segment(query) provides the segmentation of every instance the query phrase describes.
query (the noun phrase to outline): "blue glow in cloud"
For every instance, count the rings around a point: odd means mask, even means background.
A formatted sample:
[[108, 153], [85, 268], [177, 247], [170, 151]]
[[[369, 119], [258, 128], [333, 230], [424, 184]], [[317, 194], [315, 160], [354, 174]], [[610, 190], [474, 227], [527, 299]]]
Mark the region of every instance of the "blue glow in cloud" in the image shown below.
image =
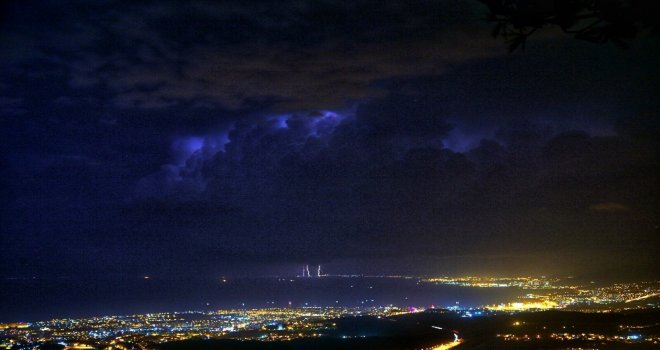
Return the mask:
[[276, 129], [289, 129], [292, 120], [298, 120], [301, 118], [306, 120], [307, 127], [309, 131], [309, 136], [314, 136], [318, 137], [331, 134], [335, 127], [341, 123], [346, 118], [345, 114], [327, 110], [323, 110], [312, 113], [304, 114], [300, 115], [295, 113], [273, 115], [265, 117], [265, 120], [273, 124]]
[[186, 160], [196, 152], [200, 150], [204, 145], [204, 138], [200, 137], [193, 136], [191, 137], [185, 137], [174, 140], [171, 146], [172, 151], [174, 160], [174, 164], [176, 164], [180, 166], [184, 165]]
[[201, 136], [189, 136], [178, 138], [172, 142], [173, 163], [179, 166], [184, 166], [186, 161], [197, 154], [204, 159], [207, 159], [213, 156], [218, 152], [225, 152], [225, 147], [230, 141], [227, 131], [216, 134]]
[[458, 128], [456, 128], [450, 132], [449, 135], [442, 140], [443, 146], [455, 152], [463, 153], [468, 151], [478, 146], [481, 139], [490, 137], [490, 133], [485, 133], [483, 134], [475, 132], [469, 133], [462, 130]]
[[282, 115], [277, 115], [268, 117], [265, 119], [272, 122], [280, 129], [284, 129], [288, 128], [287, 121], [287, 120], [292, 116], [284, 114], [280, 114]]
[[326, 135], [332, 133], [335, 127], [341, 123], [347, 116], [341, 114], [330, 111], [321, 111], [321, 116], [316, 118], [315, 119], [312, 124], [312, 133], [316, 136]]

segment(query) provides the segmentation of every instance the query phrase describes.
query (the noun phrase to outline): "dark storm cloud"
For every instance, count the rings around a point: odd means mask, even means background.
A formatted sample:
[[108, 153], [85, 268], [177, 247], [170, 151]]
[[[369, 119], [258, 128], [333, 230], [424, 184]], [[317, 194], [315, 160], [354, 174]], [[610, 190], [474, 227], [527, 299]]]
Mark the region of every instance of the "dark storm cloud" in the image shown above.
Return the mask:
[[[103, 87], [108, 89], [110, 106], [121, 108], [161, 109], [185, 103], [210, 106], [217, 105], [232, 109], [242, 108], [254, 103], [276, 103], [282, 108], [299, 109], [336, 107], [373, 94], [371, 86], [375, 81], [396, 76], [410, 76], [444, 71], [448, 64], [491, 55], [496, 43], [476, 33], [485, 26], [477, 20], [482, 9], [477, 3], [455, 4], [436, 2], [396, 2], [385, 4], [375, 1], [339, 2], [212, 2], [196, 1], [184, 5], [178, 2], [143, 4], [108, 2], [66, 7], [43, 6], [43, 14], [32, 13], [16, 5], [15, 23], [5, 34], [14, 46], [5, 61], [28, 69], [24, 64], [46, 61], [67, 72], [70, 86], [75, 89]], [[42, 21], [49, 30], [36, 32], [23, 24], [19, 20]]]
[[[654, 185], [654, 168], [657, 164], [657, 148], [652, 141], [619, 136], [593, 137], [583, 132], [558, 133], [546, 126], [525, 122], [514, 123], [501, 127], [495, 140], [482, 140], [479, 146], [464, 154], [442, 147], [442, 141], [452, 128], [440, 122], [441, 127], [409, 128], [390, 124], [402, 119], [389, 117], [390, 113], [403, 113], [409, 121], [419, 117], [421, 123], [433, 123], [433, 111], [402, 103], [392, 112], [392, 97], [357, 110], [319, 136], [313, 129], [315, 122], [331, 116], [321, 114], [290, 116], [285, 124], [265, 117], [262, 122], [237, 125], [229, 134], [229, 142], [213, 156], [193, 152], [185, 165], [163, 173], [155, 186], [158, 190], [146, 194], [147, 199], [179, 192], [182, 199], [168, 195], [166, 200], [185, 206], [189, 196], [210, 206], [242, 208], [240, 213], [219, 213], [210, 216], [203, 210], [197, 213], [195, 220], [213, 228], [195, 232], [219, 256], [241, 252], [301, 261], [306, 259], [329, 260], [339, 257], [406, 257], [412, 251], [424, 255], [442, 255], [457, 251], [484, 254], [506, 251], [540, 252], [549, 250], [560, 254], [579, 254], [586, 249], [619, 252], [653, 242], [657, 189]], [[618, 217], [602, 217], [604, 212], [617, 213]], [[639, 259], [646, 261], [651, 257], [641, 253]], [[253, 220], [259, 224], [236, 225]], [[138, 206], [145, 205], [143, 200], [137, 199]]]
[[[393, 260], [427, 255], [441, 259], [488, 257], [574, 256], [556, 263], [593, 260], [592, 265], [612, 266], [614, 257], [636, 252], [638, 266], [653, 265], [652, 247], [657, 243], [658, 90], [657, 47], [645, 40], [625, 51], [539, 36], [529, 42], [525, 53], [504, 56], [504, 44], [490, 38], [479, 3], [446, 1], [312, 1], [174, 2], [142, 3], [109, 1], [63, 5], [14, 2], [2, 27], [0, 105], [3, 197], [8, 199], [2, 210], [2, 240], [10, 253], [2, 257], [4, 271], [76, 271], [75, 266], [103, 270], [217, 271], [218, 265], [236, 261], [295, 262], [373, 259]], [[59, 260], [50, 249], [64, 252]]]
[[23, 102], [21, 98], [9, 97], [0, 97], [0, 113], [6, 116], [14, 116], [22, 114], [26, 112], [25, 108], [22, 106]]

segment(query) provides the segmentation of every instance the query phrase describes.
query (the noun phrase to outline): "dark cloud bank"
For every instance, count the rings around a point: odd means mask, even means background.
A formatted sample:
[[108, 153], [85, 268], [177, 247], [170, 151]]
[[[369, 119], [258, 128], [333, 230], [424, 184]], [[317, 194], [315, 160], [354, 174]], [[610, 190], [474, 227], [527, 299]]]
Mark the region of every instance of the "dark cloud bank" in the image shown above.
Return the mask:
[[286, 273], [291, 265], [322, 262], [339, 272], [473, 273], [490, 272], [657, 274], [658, 216], [658, 87], [657, 47], [644, 39], [628, 51], [568, 41], [550, 34], [529, 42], [527, 52], [506, 56], [504, 44], [490, 38], [478, 3], [430, 2], [289, 2], [211, 3], [206, 2], [133, 4], [109, 1], [73, 7], [41, 6], [39, 12], [14, 3], [3, 29], [3, 83], [0, 87], [3, 156], [2, 271], [5, 275], [85, 273], [89, 272], [199, 274]]
[[[442, 140], [451, 130], [451, 126], [427, 117], [414, 125], [409, 118], [379, 119], [393, 112], [385, 110], [372, 111], [373, 105], [358, 109], [357, 113], [319, 133], [316, 126], [333, 116], [291, 116], [284, 127], [275, 121], [238, 125], [230, 131], [225, 150], [210, 155], [203, 145], [180, 166], [170, 165], [140, 181], [138, 205], [137, 220], [148, 231], [168, 225], [177, 241], [199, 234], [197, 249], [207, 250], [214, 256], [264, 256], [277, 261], [326, 261], [338, 258], [408, 258], [412, 256], [441, 256], [459, 254], [489, 255], [504, 252], [515, 255], [539, 254], [544, 257], [574, 255], [572, 262], [600, 253], [618, 255], [637, 254], [638, 259], [647, 259], [640, 246], [655, 242], [654, 216], [657, 211], [657, 191], [655, 174], [657, 141], [625, 134], [597, 137], [578, 131], [555, 133], [550, 126], [538, 125], [526, 120], [514, 122], [498, 131], [496, 139], [484, 139], [474, 148], [462, 153], [443, 147]], [[395, 125], [402, 119], [407, 125]], [[405, 108], [398, 113], [412, 112]]]

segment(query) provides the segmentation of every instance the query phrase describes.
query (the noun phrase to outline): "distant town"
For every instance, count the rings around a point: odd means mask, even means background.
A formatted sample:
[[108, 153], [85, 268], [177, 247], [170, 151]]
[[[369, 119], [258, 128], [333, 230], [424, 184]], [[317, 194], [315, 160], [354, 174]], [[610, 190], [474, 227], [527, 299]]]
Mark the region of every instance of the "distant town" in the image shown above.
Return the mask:
[[660, 281], [601, 284], [591, 281], [587, 283], [577, 283], [571, 278], [522, 277], [508, 278], [476, 277], [437, 277], [424, 279], [423, 282], [440, 284], [457, 285], [467, 287], [490, 288], [515, 287], [529, 291], [524, 298], [504, 304], [485, 306], [489, 309], [511, 311], [537, 309], [565, 308], [586, 311], [593, 310], [602, 311], [606, 310], [627, 309], [639, 306], [640, 307], [657, 306], [657, 304], [646, 304], [644, 300], [652, 300], [660, 295]]

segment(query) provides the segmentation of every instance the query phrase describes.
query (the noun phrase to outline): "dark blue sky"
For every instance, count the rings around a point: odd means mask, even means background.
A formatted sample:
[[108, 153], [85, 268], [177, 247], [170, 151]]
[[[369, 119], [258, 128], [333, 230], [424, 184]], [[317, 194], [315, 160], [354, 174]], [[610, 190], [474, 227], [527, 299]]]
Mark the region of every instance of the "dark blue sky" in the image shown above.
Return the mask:
[[0, 272], [3, 276], [110, 274], [224, 274], [287, 273], [301, 263], [324, 263], [337, 272], [430, 273], [587, 273], [611, 271], [657, 275], [658, 217], [658, 104], [660, 51], [657, 38], [639, 37], [625, 50], [609, 44], [597, 45], [572, 39], [549, 28], [530, 39], [524, 52], [507, 53], [505, 42], [491, 37], [486, 8], [476, 1], [354, 1], [146, 2], [112, 1], [53, 3], [17, 1], [4, 5], [0, 33], [0, 145], [2, 149], [2, 210]]

